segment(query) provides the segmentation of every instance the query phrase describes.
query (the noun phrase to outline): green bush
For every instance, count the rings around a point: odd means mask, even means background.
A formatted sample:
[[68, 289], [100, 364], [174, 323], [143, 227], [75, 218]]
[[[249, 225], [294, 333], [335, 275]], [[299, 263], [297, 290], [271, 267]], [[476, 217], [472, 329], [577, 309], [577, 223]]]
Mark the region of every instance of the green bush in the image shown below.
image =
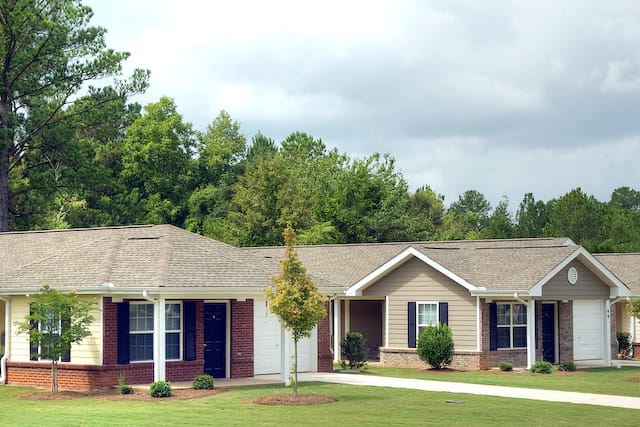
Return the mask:
[[553, 373], [553, 367], [551, 363], [547, 361], [543, 360], [539, 360], [532, 366], [530, 370], [532, 373], [551, 374]]
[[570, 360], [565, 361], [561, 362], [558, 368], [559, 371], [574, 371], [576, 370], [576, 366], [574, 362]]
[[124, 375], [120, 375], [119, 377], [117, 390], [118, 394], [129, 394], [133, 393], [133, 388], [127, 385], [126, 384]]
[[632, 348], [631, 334], [627, 332], [617, 332], [616, 336], [618, 344], [618, 352], [620, 356], [625, 358], [631, 356]]
[[360, 332], [348, 332], [346, 336], [341, 343], [341, 361], [340, 363], [343, 369], [349, 368], [350, 369], [358, 369], [365, 365], [368, 357], [368, 347], [364, 338]]
[[446, 324], [439, 323], [434, 326], [429, 326], [420, 334], [417, 345], [417, 353], [421, 360], [425, 361], [433, 368], [438, 369], [451, 364], [454, 350], [454, 345], [451, 330]]
[[168, 397], [172, 395], [170, 382], [165, 381], [158, 381], [151, 384], [149, 392], [151, 396], [155, 398]]
[[499, 366], [499, 369], [502, 371], [512, 371], [513, 369], [513, 364], [509, 362], [503, 361], [502, 361]]
[[202, 374], [195, 377], [192, 384], [193, 389], [200, 390], [212, 390], [214, 387], [214, 378], [210, 375], [206, 374]]

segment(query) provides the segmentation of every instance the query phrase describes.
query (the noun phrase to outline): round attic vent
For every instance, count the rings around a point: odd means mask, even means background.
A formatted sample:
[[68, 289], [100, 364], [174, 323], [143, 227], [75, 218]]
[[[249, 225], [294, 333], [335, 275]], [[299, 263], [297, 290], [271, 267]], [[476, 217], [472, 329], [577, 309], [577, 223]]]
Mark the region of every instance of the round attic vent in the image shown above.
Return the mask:
[[577, 268], [571, 267], [568, 271], [567, 275], [568, 281], [571, 285], [573, 285], [577, 283], [578, 279], [578, 273], [576, 269]]

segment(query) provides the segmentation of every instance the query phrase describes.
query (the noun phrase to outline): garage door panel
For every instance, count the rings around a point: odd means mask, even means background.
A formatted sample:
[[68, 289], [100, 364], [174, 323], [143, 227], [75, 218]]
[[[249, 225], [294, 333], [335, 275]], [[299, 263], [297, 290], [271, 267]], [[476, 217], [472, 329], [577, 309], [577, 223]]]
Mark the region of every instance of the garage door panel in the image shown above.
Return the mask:
[[598, 300], [576, 300], [573, 304], [573, 316], [574, 360], [597, 360], [602, 359], [603, 337], [603, 315], [602, 302]]
[[269, 312], [264, 301], [257, 301], [254, 305], [254, 375], [280, 373], [281, 341], [281, 328], [277, 316]]

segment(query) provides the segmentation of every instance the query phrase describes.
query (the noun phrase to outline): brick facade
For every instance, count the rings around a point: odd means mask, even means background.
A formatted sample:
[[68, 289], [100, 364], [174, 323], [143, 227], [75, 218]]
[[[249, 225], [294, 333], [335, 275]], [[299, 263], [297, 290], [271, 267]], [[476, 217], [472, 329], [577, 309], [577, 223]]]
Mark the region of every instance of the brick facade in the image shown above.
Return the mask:
[[[319, 322], [317, 329], [317, 372], [331, 372], [333, 369], [333, 355], [331, 349], [331, 339], [330, 324], [331, 320], [328, 314]], [[325, 312], [329, 314], [329, 302], [325, 303]]]
[[[410, 348], [394, 348], [380, 347], [380, 362], [382, 366], [389, 367], [404, 367], [420, 369], [424, 369], [430, 366], [418, 357], [416, 349]], [[482, 354], [478, 352], [474, 352], [454, 351], [451, 368], [462, 370], [475, 370], [482, 369], [481, 364]]]
[[254, 374], [254, 347], [253, 343], [254, 335], [254, 308], [252, 299], [248, 299], [244, 301], [231, 300], [231, 358], [230, 362], [231, 366], [230, 378], [247, 377], [252, 377]]

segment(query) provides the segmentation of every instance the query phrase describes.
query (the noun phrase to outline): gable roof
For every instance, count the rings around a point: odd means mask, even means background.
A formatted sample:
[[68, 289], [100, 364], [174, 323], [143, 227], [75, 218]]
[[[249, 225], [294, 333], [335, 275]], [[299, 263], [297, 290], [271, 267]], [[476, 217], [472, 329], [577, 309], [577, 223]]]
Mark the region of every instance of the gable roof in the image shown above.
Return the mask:
[[45, 285], [62, 288], [73, 288], [79, 291], [104, 287], [113, 289], [144, 288], [210, 288], [259, 289], [270, 284], [270, 275], [280, 273], [276, 262], [253, 256], [239, 249], [169, 225], [145, 225], [138, 226], [0, 233], [0, 292], [19, 289], [38, 289]]
[[633, 296], [640, 296], [640, 253], [609, 253], [605, 254], [594, 254], [594, 257], [597, 259], [603, 264], [614, 274], [629, 287]]
[[[624, 288], [623, 284], [610, 274], [580, 246], [567, 238], [524, 238], [512, 239], [395, 243], [384, 243], [301, 246], [296, 248], [300, 258], [310, 272], [342, 285], [343, 291], [349, 295], [355, 295], [360, 291], [412, 258], [418, 258], [474, 293], [480, 294], [484, 292], [503, 293], [519, 292], [526, 293], [535, 286], [542, 286], [549, 278], [549, 273], [577, 257], [612, 287]], [[245, 248], [245, 250], [268, 257], [282, 251], [282, 248], [264, 247], [260, 248]]]

